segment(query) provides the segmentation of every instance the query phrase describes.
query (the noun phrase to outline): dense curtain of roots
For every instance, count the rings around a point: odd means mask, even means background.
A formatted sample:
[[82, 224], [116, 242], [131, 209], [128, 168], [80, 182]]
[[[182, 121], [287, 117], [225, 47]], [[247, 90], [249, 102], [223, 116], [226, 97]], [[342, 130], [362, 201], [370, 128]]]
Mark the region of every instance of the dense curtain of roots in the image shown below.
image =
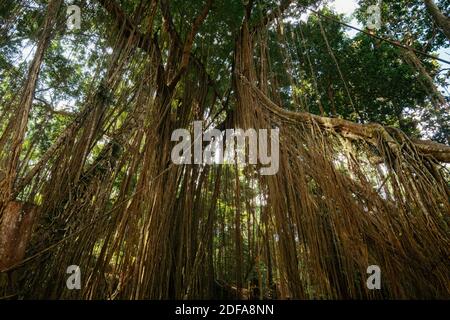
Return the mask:
[[[184, 47], [174, 45], [169, 49], [175, 58], [165, 61], [155, 39], [143, 40], [123, 23], [118, 26], [118, 36], [100, 84], [92, 87], [82, 109], [38, 163], [21, 171], [12, 188], [10, 181], [2, 185], [2, 215], [8, 214], [7, 203], [13, 201], [33, 204], [34, 225], [30, 243], [23, 259], [4, 267], [0, 280], [1, 295], [28, 298], [139, 299], [229, 298], [230, 291], [237, 298], [446, 298], [450, 296], [450, 255], [448, 174], [434, 157], [423, 153], [416, 143], [397, 130], [372, 124], [356, 125], [338, 118], [326, 118], [287, 110], [281, 106], [276, 83], [271, 77], [267, 41], [260, 30], [251, 29], [245, 19], [234, 53], [233, 88], [229, 103], [235, 105], [212, 122], [211, 108], [219, 98], [203, 65], [191, 58], [178, 83], [170, 84], [182, 67]], [[221, 124], [222, 128], [280, 129], [280, 169], [275, 176], [260, 176], [256, 165], [174, 165], [169, 157], [174, 143], [170, 141], [173, 130], [189, 127], [194, 120], [204, 120], [204, 126]], [[79, 265], [82, 272], [82, 290], [66, 290], [68, 265]], [[367, 290], [367, 268], [377, 264], [382, 270], [382, 290]], [[3, 146], [2, 155], [18, 148], [14, 141]], [[173, 42], [181, 41], [168, 25], [166, 31]], [[155, 16], [155, 8], [150, 5], [149, 14]], [[96, 157], [92, 156], [94, 148], [101, 150]], [[307, 106], [299, 106], [298, 110], [307, 110]]]

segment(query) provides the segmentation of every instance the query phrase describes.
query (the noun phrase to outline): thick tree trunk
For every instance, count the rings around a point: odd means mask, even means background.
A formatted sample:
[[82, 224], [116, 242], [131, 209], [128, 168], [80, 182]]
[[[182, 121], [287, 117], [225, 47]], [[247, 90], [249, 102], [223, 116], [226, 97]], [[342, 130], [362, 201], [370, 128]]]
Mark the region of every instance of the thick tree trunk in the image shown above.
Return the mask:
[[2, 223], [0, 225], [0, 272], [11, 267], [15, 264], [19, 262], [24, 258], [28, 242], [30, 238], [35, 215], [36, 211], [35, 206], [31, 204], [12, 201], [7, 205]]
[[445, 16], [439, 9], [433, 0], [424, 0], [424, 2], [426, 6], [428, 11], [432, 17], [434, 21], [442, 30], [448, 39], [450, 40], [450, 18]]
[[[294, 112], [283, 109], [278, 106], [260, 90], [255, 86], [249, 82], [247, 78], [241, 74], [241, 78], [246, 84], [250, 86], [259, 99], [269, 106], [271, 112], [288, 121], [294, 120], [305, 123], [309, 123], [314, 122], [325, 130], [334, 131], [340, 134], [344, 137], [353, 140], [363, 140], [372, 144], [376, 144], [377, 138], [377, 134], [380, 134], [389, 136], [388, 132], [389, 128], [383, 127], [382, 125], [374, 123], [366, 124], [359, 124], [344, 119], [323, 117], [309, 113], [301, 112]], [[450, 163], [450, 147], [446, 145], [428, 140], [411, 139], [417, 151], [424, 155], [432, 157], [436, 160], [443, 163]], [[393, 148], [397, 148], [396, 143], [393, 139], [388, 137], [389, 142]]]

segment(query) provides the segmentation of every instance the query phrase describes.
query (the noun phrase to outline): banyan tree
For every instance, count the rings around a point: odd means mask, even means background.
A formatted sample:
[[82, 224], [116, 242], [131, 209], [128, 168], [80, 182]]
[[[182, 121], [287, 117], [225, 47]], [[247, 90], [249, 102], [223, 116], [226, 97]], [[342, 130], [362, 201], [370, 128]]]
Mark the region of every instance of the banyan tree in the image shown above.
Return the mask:
[[[400, 1], [381, 4], [382, 25], [377, 31], [363, 25], [350, 37], [346, 19], [333, 11], [326, 1], [308, 0], [81, 0], [70, 3], [60, 0], [0, 0], [0, 297], [15, 299], [189, 299], [229, 298], [246, 299], [337, 299], [450, 298], [450, 279], [449, 98], [445, 76], [445, 56], [432, 53], [448, 46], [448, 1]], [[262, 164], [174, 163], [171, 158], [173, 132], [181, 127], [193, 133], [193, 122], [201, 121], [204, 129], [279, 130], [279, 171], [272, 175], [260, 175]], [[68, 266], [77, 266], [81, 274], [81, 287], [72, 291], [67, 287]], [[381, 275], [381, 287], [374, 290], [367, 285], [369, 266], [377, 266]], [[367, 6], [377, 1], [361, 1], [357, 19], [364, 22]]]

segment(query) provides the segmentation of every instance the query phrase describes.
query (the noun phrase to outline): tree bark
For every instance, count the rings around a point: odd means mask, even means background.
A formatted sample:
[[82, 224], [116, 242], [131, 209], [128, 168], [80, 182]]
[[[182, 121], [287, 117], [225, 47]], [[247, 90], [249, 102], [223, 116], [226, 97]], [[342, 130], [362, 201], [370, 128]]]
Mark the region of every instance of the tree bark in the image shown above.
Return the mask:
[[3, 221], [0, 225], [0, 270], [6, 270], [22, 260], [25, 256], [26, 249], [30, 238], [36, 212], [36, 207], [32, 204], [15, 201], [11, 201], [7, 206]]
[[37, 83], [41, 66], [45, 52], [51, 40], [53, 27], [55, 24], [59, 9], [63, 0], [52, 0], [48, 5], [46, 15], [34, 57], [28, 72], [27, 80], [26, 80], [17, 109], [17, 116], [13, 118], [11, 144], [10, 150], [5, 162], [4, 179], [0, 183], [0, 223], [2, 218], [2, 212], [8, 204], [12, 194], [15, 181], [17, 174], [17, 168], [24, 138], [26, 133], [29, 115], [31, 109]]
[[433, 0], [424, 0], [424, 2], [426, 6], [428, 11], [432, 17], [433, 21], [441, 28], [446, 37], [450, 40], [450, 18], [444, 15], [439, 9]]
[[[250, 86], [260, 100], [271, 109], [269, 110], [288, 121], [311, 122], [315, 122], [325, 130], [338, 132], [342, 136], [349, 139], [356, 140], [360, 139], [368, 142], [376, 144], [377, 133], [383, 134], [387, 134], [388, 128], [376, 123], [366, 124], [359, 124], [344, 119], [323, 117], [309, 113], [303, 112], [294, 112], [285, 110], [278, 106], [260, 90], [255, 86], [249, 82], [245, 76], [240, 75], [240, 80]], [[435, 160], [444, 163], [450, 163], [450, 146], [427, 140], [411, 139], [417, 151], [424, 155], [432, 156]], [[392, 148], [398, 147], [396, 142], [392, 138], [388, 141]]]

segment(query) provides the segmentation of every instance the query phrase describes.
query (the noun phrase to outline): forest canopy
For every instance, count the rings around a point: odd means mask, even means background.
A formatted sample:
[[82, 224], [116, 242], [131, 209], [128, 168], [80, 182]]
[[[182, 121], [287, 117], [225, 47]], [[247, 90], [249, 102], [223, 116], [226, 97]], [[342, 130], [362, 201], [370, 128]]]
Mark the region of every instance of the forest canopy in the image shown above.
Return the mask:
[[[16, 299], [340, 299], [450, 298], [450, 177], [449, 173], [450, 153], [450, 1], [412, 0], [383, 1], [359, 0], [352, 17], [339, 13], [331, 0], [47, 0], [0, 0], [0, 297]], [[174, 163], [170, 153], [174, 149], [173, 132], [181, 128], [195, 135], [194, 122], [201, 121], [206, 132], [215, 128], [279, 132], [277, 148], [265, 146], [265, 150], [280, 156], [276, 175], [260, 175], [261, 163]], [[70, 291], [66, 285], [67, 267], [76, 265], [82, 273], [81, 287]], [[380, 267], [383, 283], [377, 291], [366, 286], [368, 266]], [[251, 158], [251, 150], [244, 148], [244, 159]], [[208, 150], [217, 158], [217, 148]]]

